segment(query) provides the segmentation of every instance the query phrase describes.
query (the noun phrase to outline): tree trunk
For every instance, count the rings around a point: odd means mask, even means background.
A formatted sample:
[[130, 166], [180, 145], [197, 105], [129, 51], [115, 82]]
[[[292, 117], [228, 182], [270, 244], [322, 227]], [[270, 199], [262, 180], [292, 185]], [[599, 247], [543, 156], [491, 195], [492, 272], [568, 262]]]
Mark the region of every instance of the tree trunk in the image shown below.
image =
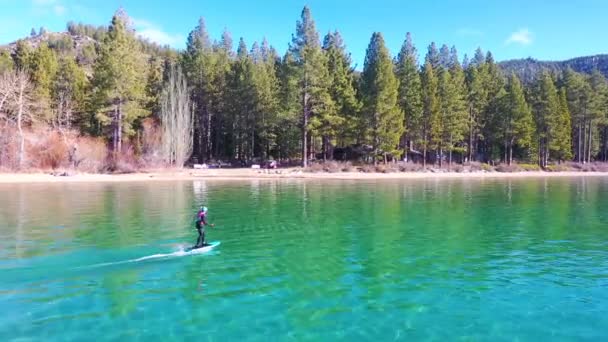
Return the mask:
[[302, 129], [302, 167], [306, 168], [308, 163], [308, 154], [307, 148], [308, 138], [307, 134], [308, 116], [308, 110], [307, 106], [308, 98], [308, 94], [305, 92], [303, 95], [303, 106]]
[[323, 161], [326, 162], [327, 160], [327, 140], [326, 136], [322, 136], [322, 145]]
[[209, 161], [210, 160], [212, 156], [212, 149], [211, 130], [211, 126], [212, 116], [210, 111], [207, 111], [207, 121], [206, 140], [205, 138], [206, 144], [206, 152], [207, 150], [206, 157]]
[[448, 160], [448, 170], [450, 170], [451, 169], [452, 159], [453, 144], [453, 136], [454, 135], [450, 134], [449, 147], [450, 145]]
[[508, 164], [509, 165], [511, 165], [510, 160], [508, 160], [508, 139], [505, 139], [504, 142], [504, 162]]
[[[220, 151], [219, 149], [220, 145], [221, 135], [222, 137], [221, 131], [222, 123], [219, 117], [220, 116], [216, 117], [216, 133], [214, 136], [214, 153], [216, 156], [220, 156]], [[223, 151], [221, 154], [224, 155]]]
[[509, 144], [509, 158], [508, 165], [512, 165], [513, 159], [513, 140], [511, 140]]
[[255, 157], [255, 136], [253, 131], [254, 130], [250, 131], [249, 136], [250, 139], [249, 144], [250, 145], [248, 151], [249, 156], [248, 158], [249, 160], [253, 160]]
[[17, 123], [20, 140], [19, 149], [18, 165], [19, 169], [23, 169], [25, 158], [25, 139], [22, 127], [23, 116], [24, 102], [23, 94], [25, 90], [25, 80], [19, 80], [19, 87], [18, 108]]
[[587, 131], [587, 122], [586, 119], [583, 125], [583, 163], [586, 163], [587, 159], [587, 152], [588, 150], [587, 145], [588, 141], [587, 136], [588, 138]]
[[608, 159], [607, 157], [608, 153], [608, 127], [607, 125], [604, 129], [604, 133], [603, 154], [603, 160], [605, 163]]
[[117, 131], [117, 149], [118, 153], [122, 153], [122, 123], [123, 119], [122, 106], [121, 107], [122, 101], [118, 101], [118, 110]]
[[426, 135], [425, 133], [424, 139], [423, 156], [423, 168], [426, 168], [427, 154], [427, 148]]
[[118, 113], [118, 109], [116, 104], [114, 107], [114, 114], [112, 120], [112, 149], [113, 153], [115, 153], [117, 149], [117, 129]]
[[[408, 160], [408, 150], [409, 142], [408, 135], [406, 134], [404, 134], [403, 141], [403, 160]], [[405, 127], [407, 127], [406, 125]]]
[[544, 158], [545, 158], [543, 163], [543, 167], [546, 168], [548, 164], [549, 154], [549, 144], [548, 139], [546, 139], [545, 144], [545, 153]]
[[468, 150], [468, 159], [469, 165], [472, 161], [472, 157], [473, 139], [473, 119], [472, 110], [470, 109], [469, 125], [470, 125], [469, 139]]
[[592, 147], [592, 122], [590, 119], [589, 124], [589, 132], [588, 137], [589, 135], [588, 148], [588, 163], [592, 162], [591, 161]]
[[543, 140], [544, 139], [540, 138], [538, 140], [538, 166], [542, 167], [543, 165], [542, 161], [543, 159], [543, 151], [544, 153], [543, 144]]
[[577, 146], [577, 157], [578, 163], [581, 163], [581, 133], [582, 135], [581, 129], [581, 125], [579, 122], [578, 126], [578, 130], [577, 141], [578, 139]]

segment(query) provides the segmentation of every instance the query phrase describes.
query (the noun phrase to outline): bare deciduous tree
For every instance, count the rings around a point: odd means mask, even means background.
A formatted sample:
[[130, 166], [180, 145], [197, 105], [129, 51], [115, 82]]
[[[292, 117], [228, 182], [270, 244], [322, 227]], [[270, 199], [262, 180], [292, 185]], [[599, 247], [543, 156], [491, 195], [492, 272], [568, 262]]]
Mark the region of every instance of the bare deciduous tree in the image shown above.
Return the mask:
[[13, 95], [17, 109], [16, 121], [20, 139], [19, 148], [18, 165], [21, 170], [25, 163], [25, 138], [23, 130], [23, 125], [26, 120], [31, 117], [29, 115], [30, 98], [29, 100], [30, 82], [29, 77], [25, 71], [18, 71], [15, 75], [16, 80], [15, 85], [15, 90]]
[[172, 65], [170, 71], [169, 78], [164, 87], [161, 99], [162, 150], [163, 159], [169, 164], [175, 166], [182, 167], [192, 153], [193, 135], [193, 125], [192, 106], [190, 100], [190, 96], [186, 80], [179, 66]]
[[17, 71], [13, 72], [7, 72], [0, 77], [0, 113], [5, 113], [4, 118], [10, 123], [16, 124], [19, 136], [18, 166], [20, 169], [24, 166], [26, 157], [25, 154], [25, 135], [23, 129], [24, 124], [31, 120], [30, 110], [31, 104], [31, 100], [29, 96], [31, 89], [31, 85], [28, 74], [23, 71]]

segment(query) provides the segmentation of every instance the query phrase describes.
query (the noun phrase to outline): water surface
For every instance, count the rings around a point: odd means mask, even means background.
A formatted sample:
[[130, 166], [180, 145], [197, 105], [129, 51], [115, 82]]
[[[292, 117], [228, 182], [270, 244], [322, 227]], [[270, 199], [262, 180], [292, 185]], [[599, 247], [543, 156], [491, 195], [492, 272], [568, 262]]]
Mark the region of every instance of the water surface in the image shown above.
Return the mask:
[[[286, 340], [328, 341], [395, 340], [539, 341], [608, 340], [608, 178], [592, 177], [559, 179], [351, 181], [281, 180], [165, 182], [0, 185], [0, 341], [132, 340], [279, 341]], [[196, 241], [192, 220], [196, 207], [203, 204], [210, 208], [210, 221], [217, 225], [208, 232], [209, 240], [222, 241], [216, 251], [202, 255], [161, 257], [134, 261], [145, 256], [171, 253]]]

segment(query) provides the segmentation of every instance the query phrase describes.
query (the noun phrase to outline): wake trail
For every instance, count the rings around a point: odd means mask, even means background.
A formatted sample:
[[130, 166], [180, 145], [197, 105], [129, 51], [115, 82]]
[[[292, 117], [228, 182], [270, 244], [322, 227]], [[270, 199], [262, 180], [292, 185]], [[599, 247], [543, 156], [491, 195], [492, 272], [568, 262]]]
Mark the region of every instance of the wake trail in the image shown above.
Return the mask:
[[103, 267], [135, 263], [152, 260], [161, 259], [165, 259], [190, 255], [201, 254], [212, 251], [211, 250], [215, 247], [220, 244], [218, 242], [207, 247], [189, 250], [181, 249], [177, 251], [170, 253], [162, 253], [150, 255], [132, 259], [120, 261], [103, 263], [102, 263], [74, 268], [77, 269], [87, 269]]

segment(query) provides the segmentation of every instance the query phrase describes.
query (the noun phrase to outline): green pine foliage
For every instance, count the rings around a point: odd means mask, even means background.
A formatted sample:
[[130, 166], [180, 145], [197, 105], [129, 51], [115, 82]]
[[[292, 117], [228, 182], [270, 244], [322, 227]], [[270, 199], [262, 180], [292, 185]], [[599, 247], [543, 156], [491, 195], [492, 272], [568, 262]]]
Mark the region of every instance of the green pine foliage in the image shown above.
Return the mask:
[[[354, 162], [402, 159], [443, 168], [444, 164], [479, 162], [492, 164], [537, 161], [540, 166], [569, 161], [587, 163], [608, 158], [608, 82], [598, 70], [585, 75], [571, 70], [551, 70], [523, 79], [504, 73], [491, 54], [478, 48], [470, 58], [460, 60], [456, 48], [430, 43], [421, 66], [411, 34], [407, 33], [398, 55], [391, 56], [380, 33], [373, 33], [362, 70], [356, 70], [339, 31], [328, 32], [321, 41], [310, 9], [304, 6], [288, 49], [281, 58], [265, 39], [247, 46], [242, 38], [237, 45], [227, 29], [218, 38], [210, 37], [202, 17], [189, 35], [183, 52], [139, 38], [124, 10], [117, 11], [108, 27], [69, 22], [66, 34], [34, 30], [31, 36], [0, 50], [0, 76], [23, 70], [32, 81], [27, 114], [63, 134], [67, 131], [105, 138], [116, 156], [126, 152], [122, 147], [123, 141], [137, 145], [154, 133], [149, 124], [158, 125], [159, 101], [169, 66], [180, 64], [189, 85], [194, 121], [192, 163], [227, 161], [243, 165], [275, 158], [305, 165], [312, 159], [353, 158]], [[11, 111], [14, 107], [8, 103], [1, 108]], [[12, 113], [0, 113], [1, 121]]]
[[363, 100], [363, 113], [367, 128], [366, 139], [372, 147], [374, 154], [373, 159], [376, 164], [378, 154], [382, 154], [386, 163], [388, 153], [397, 157], [403, 152], [398, 149], [399, 140], [404, 131], [403, 122], [403, 113], [398, 103], [398, 96], [399, 84], [394, 72], [394, 67], [388, 50], [381, 33], [377, 32], [373, 34], [367, 50], [364, 67], [361, 79], [361, 89]]
[[351, 61], [341, 36], [338, 31], [327, 33], [324, 39], [323, 49], [327, 57], [327, 64], [330, 81], [329, 90], [332, 100], [335, 105], [335, 112], [328, 124], [329, 131], [327, 135], [330, 138], [337, 138], [332, 143], [340, 145], [351, 144], [357, 141], [358, 131], [361, 126], [361, 121], [359, 115], [361, 108], [361, 104], [357, 96], [354, 73], [351, 67]]
[[420, 76], [418, 68], [417, 51], [413, 43], [411, 34], [408, 32], [405, 40], [397, 57], [396, 64], [396, 72], [399, 83], [399, 103], [404, 115], [404, 123], [405, 133], [403, 139], [403, 143], [404, 151], [415, 154], [417, 146], [422, 142], [422, 119], [423, 112], [422, 99], [422, 88]]
[[535, 88], [534, 110], [535, 110], [536, 131], [539, 163], [540, 167], [546, 167], [551, 156], [550, 153], [555, 148], [552, 148], [555, 144], [556, 139], [559, 139], [559, 134], [560, 130], [558, 127], [559, 121], [559, 101], [557, 89], [549, 72], [544, 71], [539, 79]]
[[433, 67], [429, 58], [427, 58], [424, 66], [423, 66], [421, 75], [423, 107], [423, 114], [421, 119], [422, 153], [422, 163], [426, 168], [427, 158], [427, 153], [429, 149], [435, 147], [438, 138], [441, 134], [440, 109], [440, 103], [438, 97], [438, 80]]
[[55, 115], [54, 119], [58, 125], [65, 127], [69, 130], [75, 124], [81, 129], [86, 130], [88, 123], [85, 116], [87, 94], [88, 80], [83, 69], [79, 67], [74, 58], [67, 56], [59, 61], [58, 69], [53, 80], [51, 91], [52, 105]]
[[100, 54], [94, 67], [94, 73], [92, 81], [92, 108], [99, 126], [111, 139], [113, 151], [118, 152], [122, 151], [123, 134], [129, 136], [134, 134], [134, 124], [137, 119], [146, 116], [149, 112], [145, 109], [146, 97], [145, 91], [146, 85], [146, 61], [142, 56], [132, 30], [128, 25], [128, 18], [124, 12], [119, 10], [114, 16], [105, 38], [100, 47]]
[[509, 79], [506, 86], [506, 95], [504, 98], [503, 115], [499, 126], [504, 145], [504, 162], [510, 165], [513, 161], [513, 155], [514, 151], [520, 153], [520, 160], [525, 160], [530, 157], [530, 153], [529, 149], [533, 143], [533, 136], [535, 128], [531, 110], [525, 98], [523, 88], [520, 81], [516, 75], [512, 74]]
[[[304, 7], [300, 19], [296, 24], [296, 31], [289, 49], [295, 63], [295, 68], [291, 69], [296, 73], [301, 101], [301, 149], [302, 166], [306, 167], [311, 153], [314, 137], [320, 135], [325, 142], [328, 134], [332, 134], [332, 127], [326, 127], [326, 123], [334, 123], [336, 119], [336, 107], [329, 92], [330, 78], [327, 66], [327, 57], [322, 51], [315, 23], [308, 7]], [[321, 145], [326, 146], [326, 142]]]
[[572, 139], [571, 135], [572, 131], [571, 120], [571, 114], [570, 114], [567, 100], [566, 89], [562, 88], [559, 93], [559, 113], [557, 118], [556, 116], [556, 138], [552, 144], [552, 152], [556, 155], [558, 162], [569, 160], [573, 158], [572, 145]]

